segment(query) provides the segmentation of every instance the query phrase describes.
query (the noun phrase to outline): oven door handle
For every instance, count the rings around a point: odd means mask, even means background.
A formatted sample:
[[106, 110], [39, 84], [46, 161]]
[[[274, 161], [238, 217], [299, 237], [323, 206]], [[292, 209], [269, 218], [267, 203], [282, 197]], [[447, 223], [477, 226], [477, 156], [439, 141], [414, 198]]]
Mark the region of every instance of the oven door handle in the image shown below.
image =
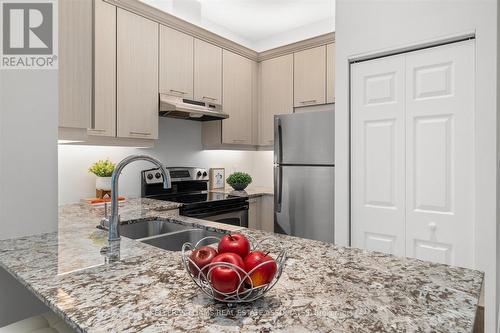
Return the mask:
[[185, 216], [195, 218], [201, 218], [209, 216], [215, 216], [223, 214], [225, 214], [233, 212], [244, 211], [248, 210], [248, 205], [247, 205], [231, 209], [214, 211], [195, 214], [189, 213], [190, 212], [185, 212]]

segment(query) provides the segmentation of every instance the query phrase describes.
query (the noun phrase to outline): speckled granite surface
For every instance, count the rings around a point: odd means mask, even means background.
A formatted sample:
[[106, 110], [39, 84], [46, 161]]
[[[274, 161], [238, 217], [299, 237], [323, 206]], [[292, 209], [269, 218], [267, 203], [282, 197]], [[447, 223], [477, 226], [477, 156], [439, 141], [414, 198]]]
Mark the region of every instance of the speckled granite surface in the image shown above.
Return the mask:
[[[102, 208], [92, 208], [82, 205], [69, 205], [60, 208], [60, 229], [57, 233], [0, 241], [0, 264], [78, 331], [100, 332], [104, 331], [123, 332], [145, 331], [150, 332], [241, 332], [265, 331], [298, 332], [307, 331], [324, 332], [471, 332], [483, 277], [481, 272], [348, 248], [339, 247], [319, 242], [249, 230], [242, 231], [257, 239], [274, 236], [288, 248], [289, 257], [281, 280], [265, 297], [251, 304], [230, 307], [212, 301], [202, 294], [188, 278], [181, 265], [179, 252], [164, 251], [123, 237], [121, 262], [105, 265], [99, 251], [105, 243], [106, 232], [94, 228], [102, 214]], [[175, 216], [175, 207], [163, 202], [148, 200], [130, 200], [120, 211], [123, 220], [143, 219], [151, 216], [174, 219], [176, 223], [203, 225], [216, 228], [221, 226], [216, 223]]]
[[236, 191], [229, 187], [224, 189], [218, 189], [210, 190], [210, 192], [219, 193], [224, 193], [239, 196], [247, 196], [251, 198], [253, 197], [257, 197], [265, 195], [274, 195], [273, 189], [272, 188], [256, 186], [251, 186], [251, 184], [248, 188], [243, 191]]

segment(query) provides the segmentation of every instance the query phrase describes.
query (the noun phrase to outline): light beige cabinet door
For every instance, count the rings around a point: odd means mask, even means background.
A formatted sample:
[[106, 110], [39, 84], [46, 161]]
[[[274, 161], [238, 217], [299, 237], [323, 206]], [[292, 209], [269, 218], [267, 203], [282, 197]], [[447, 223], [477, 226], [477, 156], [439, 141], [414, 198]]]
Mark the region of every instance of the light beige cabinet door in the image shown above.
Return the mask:
[[260, 95], [261, 103], [259, 125], [259, 145], [272, 145], [274, 141], [274, 115], [293, 113], [293, 71], [294, 63], [292, 54], [275, 58], [261, 62], [261, 91]]
[[193, 99], [193, 66], [194, 38], [188, 35], [160, 24], [160, 92], [171, 95], [179, 96], [184, 98]]
[[84, 0], [59, 0], [59, 7], [59, 99], [59, 127], [63, 127], [80, 128], [85, 129], [90, 127], [92, 95], [92, 1]]
[[261, 211], [260, 206], [260, 199], [259, 197], [249, 198], [248, 222], [248, 228], [252, 229], [259, 230], [261, 229], [260, 222], [260, 215]]
[[322, 46], [298, 52], [294, 54], [294, 107], [301, 107], [311, 105], [324, 104], [326, 101], [326, 46]]
[[197, 100], [201, 100], [218, 104], [222, 104], [222, 49], [209, 43], [196, 39], [194, 41], [194, 98]]
[[252, 144], [252, 120], [253, 116], [252, 109], [253, 105], [252, 82], [253, 74], [252, 76], [253, 67], [252, 61], [224, 49], [223, 54], [223, 109], [230, 117], [222, 121], [222, 143], [233, 144]]
[[91, 128], [87, 131], [89, 135], [116, 137], [116, 11], [116, 7], [101, 0], [96, 0], [94, 3], [94, 74], [94, 98]]
[[158, 29], [158, 24], [142, 17], [118, 8], [117, 17], [117, 129], [118, 137], [131, 138], [158, 139], [158, 134]]
[[335, 84], [334, 86], [335, 78], [335, 60], [334, 62], [335, 54], [335, 44], [328, 44], [327, 47], [327, 83], [327, 103], [334, 103], [335, 101]]

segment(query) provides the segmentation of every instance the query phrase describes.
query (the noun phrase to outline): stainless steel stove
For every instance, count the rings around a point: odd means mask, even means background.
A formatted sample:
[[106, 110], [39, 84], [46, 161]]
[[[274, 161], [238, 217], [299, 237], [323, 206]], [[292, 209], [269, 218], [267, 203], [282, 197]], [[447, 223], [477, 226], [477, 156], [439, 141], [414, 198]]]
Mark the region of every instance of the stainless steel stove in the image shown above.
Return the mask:
[[236, 196], [223, 193], [208, 192], [208, 173], [206, 169], [198, 168], [166, 168], [170, 173], [172, 184], [172, 188], [167, 190], [163, 189], [163, 178], [158, 168], [141, 171], [141, 193], [142, 197], [166, 201], [182, 203], [183, 205], [180, 209], [180, 215], [238, 226], [248, 227], [248, 197]]

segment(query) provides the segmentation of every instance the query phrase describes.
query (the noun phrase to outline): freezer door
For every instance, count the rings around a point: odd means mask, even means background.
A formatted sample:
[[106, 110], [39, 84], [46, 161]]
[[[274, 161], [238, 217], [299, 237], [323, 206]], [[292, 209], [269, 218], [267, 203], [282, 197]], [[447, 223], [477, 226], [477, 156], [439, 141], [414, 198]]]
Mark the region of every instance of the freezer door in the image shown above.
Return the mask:
[[334, 165], [334, 111], [310, 111], [312, 112], [297, 113], [286, 115], [279, 115], [275, 116], [275, 121], [274, 160], [275, 164], [324, 165]]
[[334, 167], [310, 166], [275, 166], [275, 232], [311, 239], [334, 243]]

